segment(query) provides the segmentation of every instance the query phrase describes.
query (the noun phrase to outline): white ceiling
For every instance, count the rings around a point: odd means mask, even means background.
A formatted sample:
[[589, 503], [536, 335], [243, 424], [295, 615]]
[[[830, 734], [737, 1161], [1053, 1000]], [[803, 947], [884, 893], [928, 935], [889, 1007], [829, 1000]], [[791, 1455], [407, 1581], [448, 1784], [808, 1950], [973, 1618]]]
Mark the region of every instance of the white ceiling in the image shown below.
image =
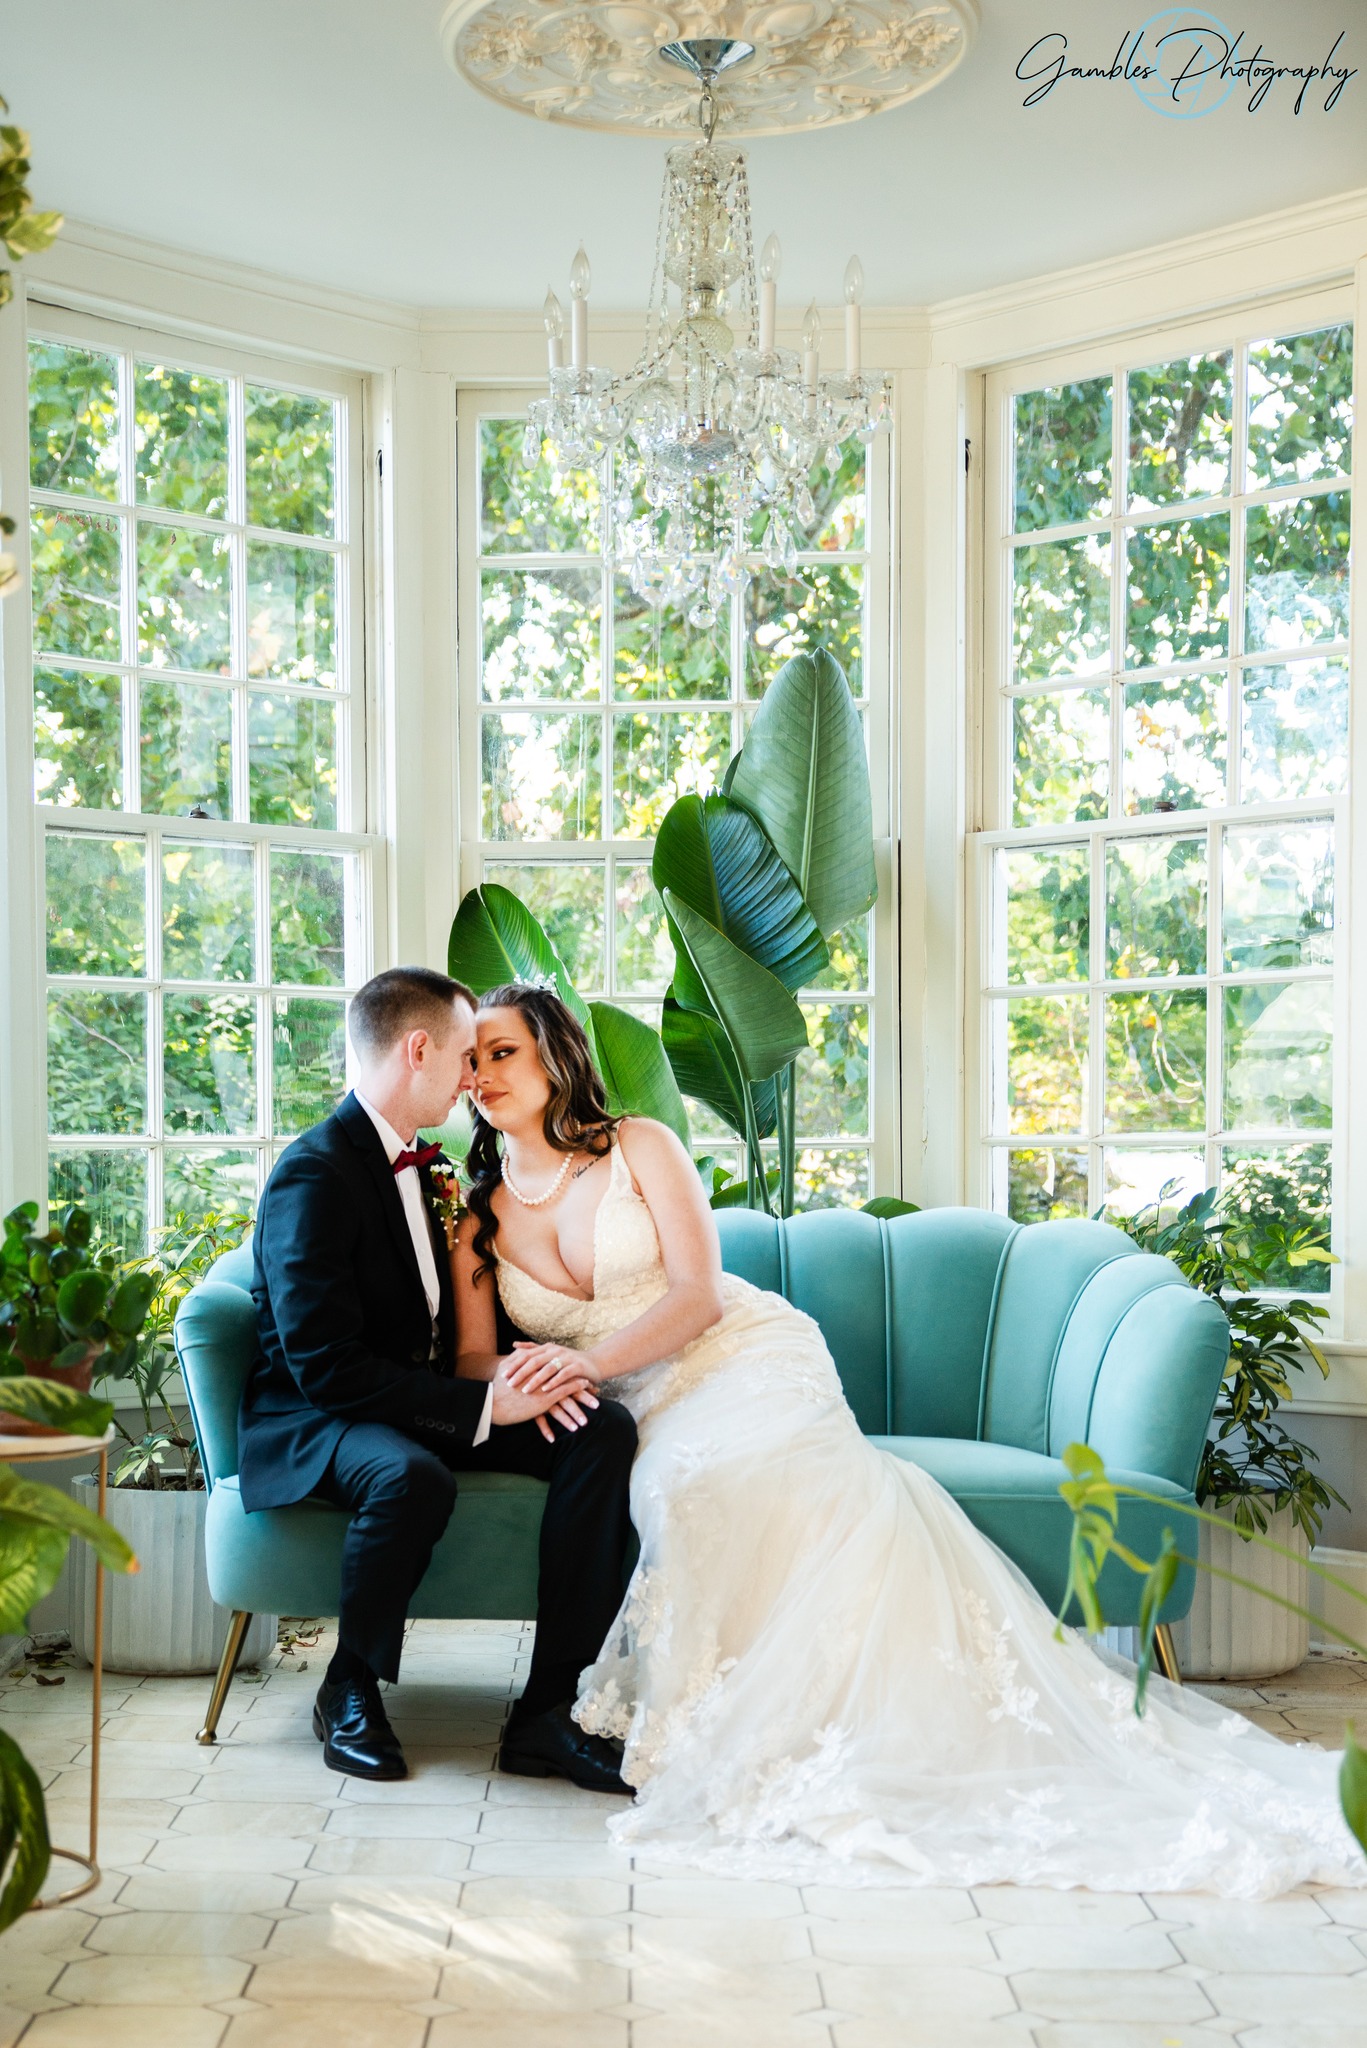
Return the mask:
[[[438, 44], [439, 0], [0, 0], [0, 89], [33, 139], [35, 198], [81, 219], [292, 277], [426, 307], [535, 308], [584, 240], [601, 306], [636, 307], [647, 292], [664, 144], [543, 125], [493, 105], [448, 69]], [[1035, 38], [1062, 29], [1079, 61], [1105, 64], [1158, 0], [982, 0], [983, 29], [964, 63], [946, 83], [900, 110], [820, 134], [749, 145], [757, 239], [775, 227], [785, 243], [782, 301], [835, 303], [847, 253], [862, 255], [869, 304], [920, 305], [1367, 184], [1367, 75], [1351, 79], [1333, 113], [1322, 112], [1324, 86], [1311, 90], [1297, 119], [1287, 81], [1251, 116], [1242, 90], [1201, 120], [1168, 120], [1145, 106], [1124, 82], [1063, 85], [1029, 111], [1015, 64]], [[1283, 62], [1317, 61], [1346, 30], [1339, 57], [1367, 69], [1367, 0], [1217, 0], [1227, 19]]]

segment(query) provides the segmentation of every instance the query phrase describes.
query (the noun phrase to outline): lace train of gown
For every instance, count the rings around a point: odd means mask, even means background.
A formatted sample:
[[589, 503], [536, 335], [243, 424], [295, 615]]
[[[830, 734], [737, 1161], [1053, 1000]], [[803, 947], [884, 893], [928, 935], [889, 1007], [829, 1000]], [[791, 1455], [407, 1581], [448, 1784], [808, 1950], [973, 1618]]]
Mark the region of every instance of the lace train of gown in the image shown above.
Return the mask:
[[[1334, 1755], [1285, 1743], [1197, 1695], [1154, 1678], [1144, 1719], [1135, 1718], [1131, 1671], [1070, 1630], [1061, 1644], [1035, 1590], [927, 1473], [871, 1446], [855, 1423], [817, 1324], [780, 1298], [727, 1275], [723, 1319], [673, 1358], [608, 1384], [640, 1426], [631, 1502], [642, 1556], [599, 1662], [583, 1674], [576, 1716], [586, 1729], [622, 1737], [635, 1804], [610, 1822], [611, 1835], [660, 1857], [732, 1874], [846, 1884], [1022, 1885], [1267, 1897], [1303, 1882], [1367, 1885], [1367, 1864], [1340, 1818]], [[499, 1288], [513, 1322], [533, 1337], [586, 1348], [634, 1319], [668, 1287], [650, 1214], [618, 1149], [595, 1225], [595, 1296], [581, 1302], [500, 1261]]]

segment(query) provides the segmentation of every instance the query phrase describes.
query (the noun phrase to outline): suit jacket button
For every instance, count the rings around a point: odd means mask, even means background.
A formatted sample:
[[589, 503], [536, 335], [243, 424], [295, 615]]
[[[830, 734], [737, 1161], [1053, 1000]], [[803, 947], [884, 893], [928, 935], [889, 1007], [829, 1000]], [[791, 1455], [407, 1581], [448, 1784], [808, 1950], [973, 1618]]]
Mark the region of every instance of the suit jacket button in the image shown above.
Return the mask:
[[410, 1354], [412, 1362], [416, 1364], [421, 1364], [426, 1362], [427, 1354], [425, 1350], [421, 1348], [415, 1348]]

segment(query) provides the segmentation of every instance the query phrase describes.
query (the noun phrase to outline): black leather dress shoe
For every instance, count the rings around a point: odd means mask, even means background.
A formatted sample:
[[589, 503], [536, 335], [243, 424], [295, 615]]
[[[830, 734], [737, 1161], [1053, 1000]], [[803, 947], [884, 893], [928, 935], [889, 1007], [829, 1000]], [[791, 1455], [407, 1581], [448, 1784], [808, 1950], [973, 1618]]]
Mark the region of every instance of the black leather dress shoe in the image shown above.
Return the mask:
[[564, 1777], [582, 1789], [633, 1797], [632, 1788], [620, 1777], [621, 1754], [603, 1738], [584, 1732], [573, 1720], [567, 1702], [536, 1716], [514, 1717], [505, 1731], [497, 1764], [502, 1772], [532, 1777]]
[[360, 1679], [329, 1681], [325, 1679], [317, 1694], [313, 1714], [313, 1730], [324, 1744], [324, 1763], [335, 1771], [371, 1780], [395, 1780], [407, 1777], [407, 1766], [398, 1741], [388, 1721], [376, 1685]]

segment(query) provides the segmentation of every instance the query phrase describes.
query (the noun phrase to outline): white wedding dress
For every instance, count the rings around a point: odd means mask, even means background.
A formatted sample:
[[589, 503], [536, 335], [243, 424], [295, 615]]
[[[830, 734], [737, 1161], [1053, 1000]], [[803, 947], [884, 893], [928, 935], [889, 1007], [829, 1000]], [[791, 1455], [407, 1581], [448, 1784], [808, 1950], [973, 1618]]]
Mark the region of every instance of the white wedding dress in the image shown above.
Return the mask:
[[[586, 1729], [622, 1738], [635, 1803], [609, 1823], [617, 1842], [729, 1874], [851, 1884], [1022, 1885], [1266, 1897], [1300, 1884], [1367, 1885], [1367, 1865], [1337, 1808], [1337, 1756], [1283, 1742], [1197, 1695], [1154, 1678], [1144, 1719], [1134, 1716], [1132, 1671], [1070, 1631], [1056, 1642], [1053, 1618], [1026, 1580], [927, 1473], [871, 1446], [857, 1427], [817, 1324], [776, 1296], [726, 1275], [723, 1319], [672, 1358], [606, 1384], [640, 1425], [631, 1504], [642, 1556], [600, 1661], [585, 1673], [575, 1715]], [[498, 1264], [499, 1289], [512, 1320], [531, 1337], [586, 1348], [632, 1321], [668, 1289], [652, 1217], [618, 1149], [595, 1224], [594, 1298], [583, 1301], [548, 1288], [506, 1260]]]

